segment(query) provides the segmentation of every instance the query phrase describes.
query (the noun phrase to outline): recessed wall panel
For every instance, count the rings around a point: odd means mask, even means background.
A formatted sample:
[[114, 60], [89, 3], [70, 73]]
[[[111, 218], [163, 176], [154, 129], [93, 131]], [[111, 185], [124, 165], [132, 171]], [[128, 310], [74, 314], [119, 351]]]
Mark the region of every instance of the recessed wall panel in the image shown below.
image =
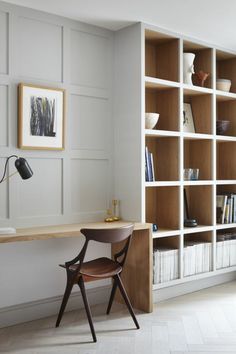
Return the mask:
[[0, 73], [3, 74], [7, 74], [8, 72], [8, 14], [0, 11]]
[[27, 180], [22, 180], [18, 175], [17, 187], [18, 187], [17, 210], [17, 217], [24, 218], [47, 216], [53, 216], [60, 215], [62, 211], [62, 163], [61, 159], [50, 159], [37, 158], [33, 159], [27, 159], [34, 173], [32, 177]]
[[108, 172], [108, 162], [105, 160], [86, 160], [73, 159], [71, 162], [71, 196], [72, 210], [74, 213], [91, 212], [101, 211], [107, 209], [107, 205], [108, 183], [109, 179]]
[[104, 37], [74, 30], [71, 30], [71, 63], [70, 67], [71, 73], [71, 84], [77, 84], [83, 86], [95, 87], [102, 88], [107, 88], [108, 84], [109, 50], [109, 39]]
[[8, 142], [8, 87], [5, 85], [0, 85], [0, 124], [1, 122], [0, 131], [0, 147], [7, 146]]
[[62, 81], [62, 27], [56, 25], [21, 17], [19, 20], [19, 41], [18, 45], [19, 51], [19, 74], [23, 76], [47, 80], [48, 81]]
[[71, 148], [74, 149], [102, 150], [106, 150], [108, 142], [109, 123], [108, 110], [108, 100], [98, 98], [83, 96], [76, 95], [72, 94], [71, 97], [71, 123], [70, 134]]

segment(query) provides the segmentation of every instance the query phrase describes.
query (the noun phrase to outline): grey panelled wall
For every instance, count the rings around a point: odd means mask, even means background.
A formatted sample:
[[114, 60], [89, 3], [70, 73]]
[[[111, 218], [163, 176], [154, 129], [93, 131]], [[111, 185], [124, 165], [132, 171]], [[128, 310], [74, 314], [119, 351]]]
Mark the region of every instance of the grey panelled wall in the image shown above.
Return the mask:
[[[18, 227], [102, 220], [111, 198], [112, 184], [111, 172], [112, 136], [111, 117], [112, 109], [111, 98], [112, 76], [113, 36], [112, 32], [56, 16], [0, 2], [0, 173], [2, 173], [5, 160], [8, 155], [15, 154], [27, 158], [34, 172], [33, 178], [25, 182], [17, 175], [0, 185], [0, 226], [13, 226]], [[81, 240], [55, 240], [18, 244], [0, 245], [0, 279], [1, 285], [0, 308], [20, 303], [37, 300], [62, 294], [64, 285], [64, 275], [56, 265], [61, 262], [74, 256], [80, 246]], [[17, 149], [17, 85], [22, 82], [62, 88], [66, 88], [66, 134], [65, 151], [47, 151], [21, 150]], [[109, 248], [96, 246], [91, 249], [90, 256], [109, 252]], [[37, 282], [28, 292], [29, 280], [33, 278], [36, 271]], [[10, 161], [9, 174], [15, 171], [13, 161]], [[20, 274], [15, 272], [12, 262], [20, 268]], [[28, 263], [35, 265], [29, 269]], [[11, 276], [11, 284], [6, 280]], [[21, 283], [17, 280], [20, 276]]]

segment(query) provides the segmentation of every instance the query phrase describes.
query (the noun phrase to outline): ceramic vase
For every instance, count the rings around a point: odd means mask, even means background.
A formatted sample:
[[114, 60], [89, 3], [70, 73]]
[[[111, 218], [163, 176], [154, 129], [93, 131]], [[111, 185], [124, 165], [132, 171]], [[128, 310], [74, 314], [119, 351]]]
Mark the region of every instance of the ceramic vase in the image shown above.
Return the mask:
[[193, 61], [194, 63], [195, 54], [193, 53], [183, 53], [183, 80], [185, 84], [193, 85], [192, 80], [192, 75], [194, 72], [194, 66]]

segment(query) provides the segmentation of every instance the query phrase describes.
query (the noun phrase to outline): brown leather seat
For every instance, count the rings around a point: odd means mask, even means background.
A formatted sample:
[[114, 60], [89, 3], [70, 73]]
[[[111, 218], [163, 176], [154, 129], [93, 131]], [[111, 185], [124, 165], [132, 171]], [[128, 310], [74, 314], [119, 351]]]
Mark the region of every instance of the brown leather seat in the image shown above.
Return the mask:
[[[64, 295], [56, 323], [56, 327], [58, 327], [60, 323], [72, 289], [75, 284], [79, 285], [84, 303], [90, 327], [94, 342], [97, 341], [92, 319], [91, 312], [88, 302], [84, 284], [85, 282], [97, 280], [105, 278], [113, 278], [113, 285], [107, 309], [107, 314], [111, 313], [110, 312], [117, 288], [118, 287], [122, 295], [130, 313], [137, 328], [140, 328], [120, 277], [125, 263], [130, 243], [133, 230], [133, 225], [129, 225], [124, 227], [111, 229], [82, 229], [81, 232], [86, 238], [84, 245], [80, 253], [72, 260], [67, 262], [61, 266], [66, 269], [67, 275], [67, 283]], [[88, 244], [90, 240], [105, 243], [116, 243], [123, 242], [121, 249], [114, 257], [114, 260], [104, 257], [86, 262], [84, 260]]]

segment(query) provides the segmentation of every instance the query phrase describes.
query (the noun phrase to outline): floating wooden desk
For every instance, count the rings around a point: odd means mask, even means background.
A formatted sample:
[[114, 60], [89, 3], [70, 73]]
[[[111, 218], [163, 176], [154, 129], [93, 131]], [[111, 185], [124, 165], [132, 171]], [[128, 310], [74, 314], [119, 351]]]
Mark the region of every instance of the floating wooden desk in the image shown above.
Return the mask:
[[[153, 307], [152, 292], [152, 247], [151, 224], [139, 223], [134, 223], [134, 234], [126, 262], [125, 268], [122, 274], [122, 279], [132, 304], [136, 308], [146, 312], [152, 312]], [[69, 224], [52, 226], [36, 227], [17, 229], [16, 234], [10, 234], [0, 235], [0, 243], [4, 243], [39, 240], [45, 240], [55, 238], [77, 237], [81, 236], [80, 230], [83, 228], [110, 228], [121, 227], [130, 224], [129, 222], [117, 221], [119, 222], [107, 223], [103, 222], [93, 223]], [[112, 246], [112, 255], [116, 252], [119, 247], [120, 246], [116, 244]], [[119, 295], [116, 300], [120, 301]]]

